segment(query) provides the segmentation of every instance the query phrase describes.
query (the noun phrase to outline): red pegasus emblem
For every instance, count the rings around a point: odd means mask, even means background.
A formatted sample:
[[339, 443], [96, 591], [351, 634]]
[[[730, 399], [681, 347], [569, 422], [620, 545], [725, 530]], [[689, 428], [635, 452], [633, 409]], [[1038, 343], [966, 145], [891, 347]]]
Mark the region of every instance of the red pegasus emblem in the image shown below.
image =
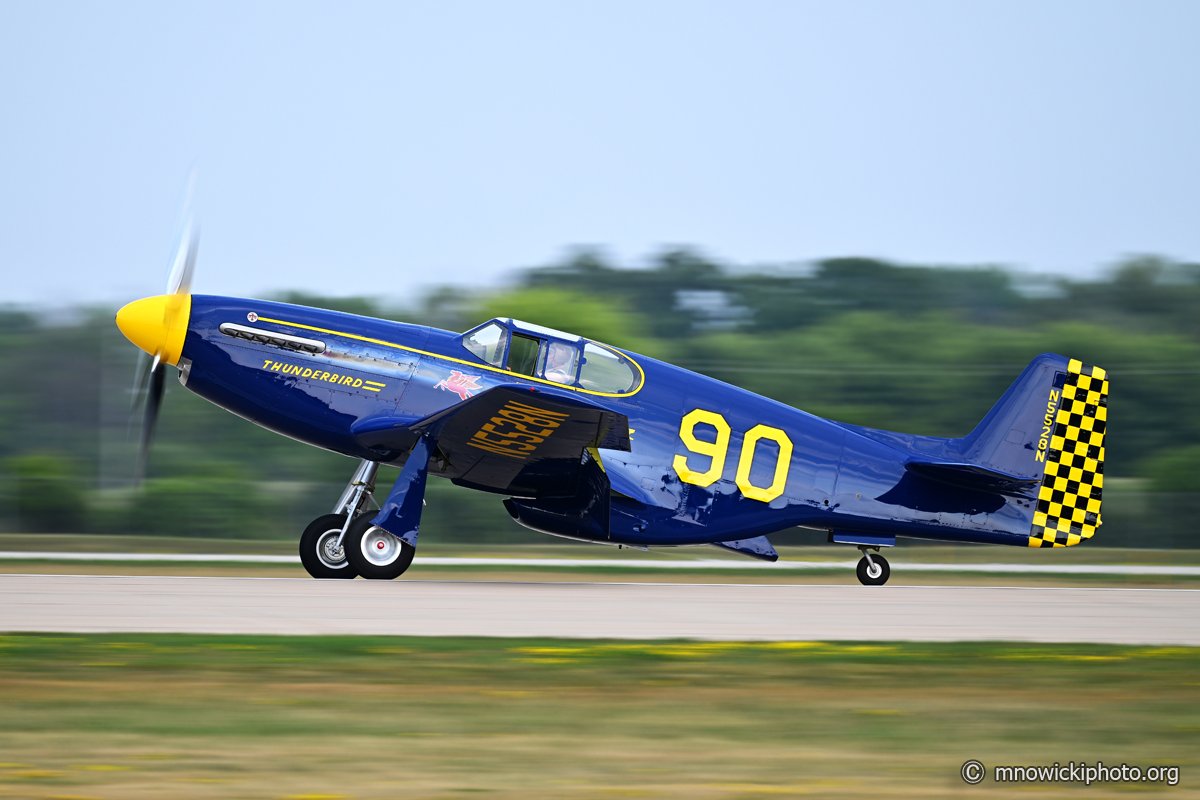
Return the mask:
[[479, 384], [480, 376], [466, 375], [459, 371], [453, 369], [449, 376], [434, 386], [437, 388], [455, 393], [464, 401], [483, 388]]

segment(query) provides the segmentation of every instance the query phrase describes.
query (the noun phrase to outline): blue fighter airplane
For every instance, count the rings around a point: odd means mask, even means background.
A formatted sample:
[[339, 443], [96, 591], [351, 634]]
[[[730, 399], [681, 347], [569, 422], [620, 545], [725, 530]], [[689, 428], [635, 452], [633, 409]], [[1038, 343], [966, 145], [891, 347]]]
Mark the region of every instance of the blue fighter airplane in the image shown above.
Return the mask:
[[[260, 427], [361, 461], [330, 514], [314, 520], [300, 537], [300, 556], [312, 577], [395, 579], [414, 559], [428, 475], [499, 496], [512, 519], [527, 528], [575, 540], [636, 548], [709, 545], [772, 562], [778, 557], [767, 536], [794, 527], [826, 531], [829, 540], [862, 550], [856, 574], [864, 585], [881, 585], [889, 579], [890, 565], [879, 552], [900, 537], [1037, 547], [1072, 546], [1093, 536], [1100, 522], [1108, 382], [1104, 370], [1050, 353], [1035, 358], [975, 429], [963, 438], [937, 438], [884, 431], [830, 421], [688, 370], [572, 334], [508, 318], [491, 319], [464, 334], [276, 302], [189, 293], [196, 252], [195, 236], [184, 236], [166, 294], [137, 300], [120, 309], [115, 320], [126, 337], [153, 358], [144, 380], [148, 391], [142, 445], [143, 464], [163, 394], [164, 365], [173, 365], [185, 388]], [[373, 494], [380, 464], [401, 468], [394, 485], [375, 513]]]

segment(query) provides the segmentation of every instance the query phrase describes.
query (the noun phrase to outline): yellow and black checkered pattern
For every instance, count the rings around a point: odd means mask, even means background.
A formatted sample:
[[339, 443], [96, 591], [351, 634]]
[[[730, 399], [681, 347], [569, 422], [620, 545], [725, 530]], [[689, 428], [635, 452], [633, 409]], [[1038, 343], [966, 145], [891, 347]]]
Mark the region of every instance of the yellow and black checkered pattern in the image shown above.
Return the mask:
[[1101, 523], [1100, 512], [1103, 480], [1104, 441], [1109, 383], [1102, 368], [1082, 365], [1079, 360], [1070, 360], [1062, 391], [1061, 400], [1049, 444], [1043, 481], [1040, 489], [1029, 540], [1029, 547], [1052, 547], [1071, 546], [1092, 537]]

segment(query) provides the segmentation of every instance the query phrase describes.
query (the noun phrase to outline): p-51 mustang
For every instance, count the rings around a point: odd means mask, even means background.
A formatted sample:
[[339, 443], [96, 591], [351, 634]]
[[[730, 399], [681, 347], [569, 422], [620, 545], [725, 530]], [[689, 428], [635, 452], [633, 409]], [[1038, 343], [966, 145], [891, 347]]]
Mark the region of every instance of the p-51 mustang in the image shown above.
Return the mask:
[[[312, 521], [299, 540], [302, 562], [313, 577], [393, 579], [405, 572], [415, 553], [428, 474], [499, 496], [515, 522], [537, 531], [581, 541], [633, 547], [709, 545], [771, 562], [779, 558], [766, 536], [796, 526], [827, 531], [829, 540], [862, 550], [857, 576], [864, 585], [883, 585], [891, 571], [880, 551], [900, 537], [1038, 547], [1072, 546], [1093, 536], [1100, 522], [1108, 383], [1104, 370], [1049, 353], [1036, 357], [978, 426], [964, 438], [938, 438], [890, 432], [829, 421], [696, 373], [581, 337], [508, 318], [493, 319], [463, 334], [276, 302], [189, 294], [196, 239], [184, 236], [166, 294], [134, 301], [120, 310], [115, 321], [126, 337], [151, 356], [142, 463], [162, 397], [164, 364], [174, 365], [185, 388], [259, 426], [361, 462], [330, 514]], [[379, 465], [399, 466], [401, 472], [376, 514], [371, 510]]]

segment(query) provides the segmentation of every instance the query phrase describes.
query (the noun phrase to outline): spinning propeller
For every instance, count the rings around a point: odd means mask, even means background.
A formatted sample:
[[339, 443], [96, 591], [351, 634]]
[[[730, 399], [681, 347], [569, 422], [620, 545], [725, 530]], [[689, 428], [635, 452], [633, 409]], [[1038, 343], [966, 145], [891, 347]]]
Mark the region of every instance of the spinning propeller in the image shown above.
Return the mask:
[[165, 365], [178, 365], [190, 317], [191, 305], [190, 291], [199, 241], [199, 234], [190, 210], [194, 175], [189, 187], [180, 239], [170, 266], [166, 294], [137, 300], [121, 308], [117, 313], [116, 322], [123, 334], [145, 353], [140, 359], [134, 390], [134, 411], [140, 403], [142, 416], [140, 445], [135, 478], [136, 483], [143, 477], [164, 392]]

